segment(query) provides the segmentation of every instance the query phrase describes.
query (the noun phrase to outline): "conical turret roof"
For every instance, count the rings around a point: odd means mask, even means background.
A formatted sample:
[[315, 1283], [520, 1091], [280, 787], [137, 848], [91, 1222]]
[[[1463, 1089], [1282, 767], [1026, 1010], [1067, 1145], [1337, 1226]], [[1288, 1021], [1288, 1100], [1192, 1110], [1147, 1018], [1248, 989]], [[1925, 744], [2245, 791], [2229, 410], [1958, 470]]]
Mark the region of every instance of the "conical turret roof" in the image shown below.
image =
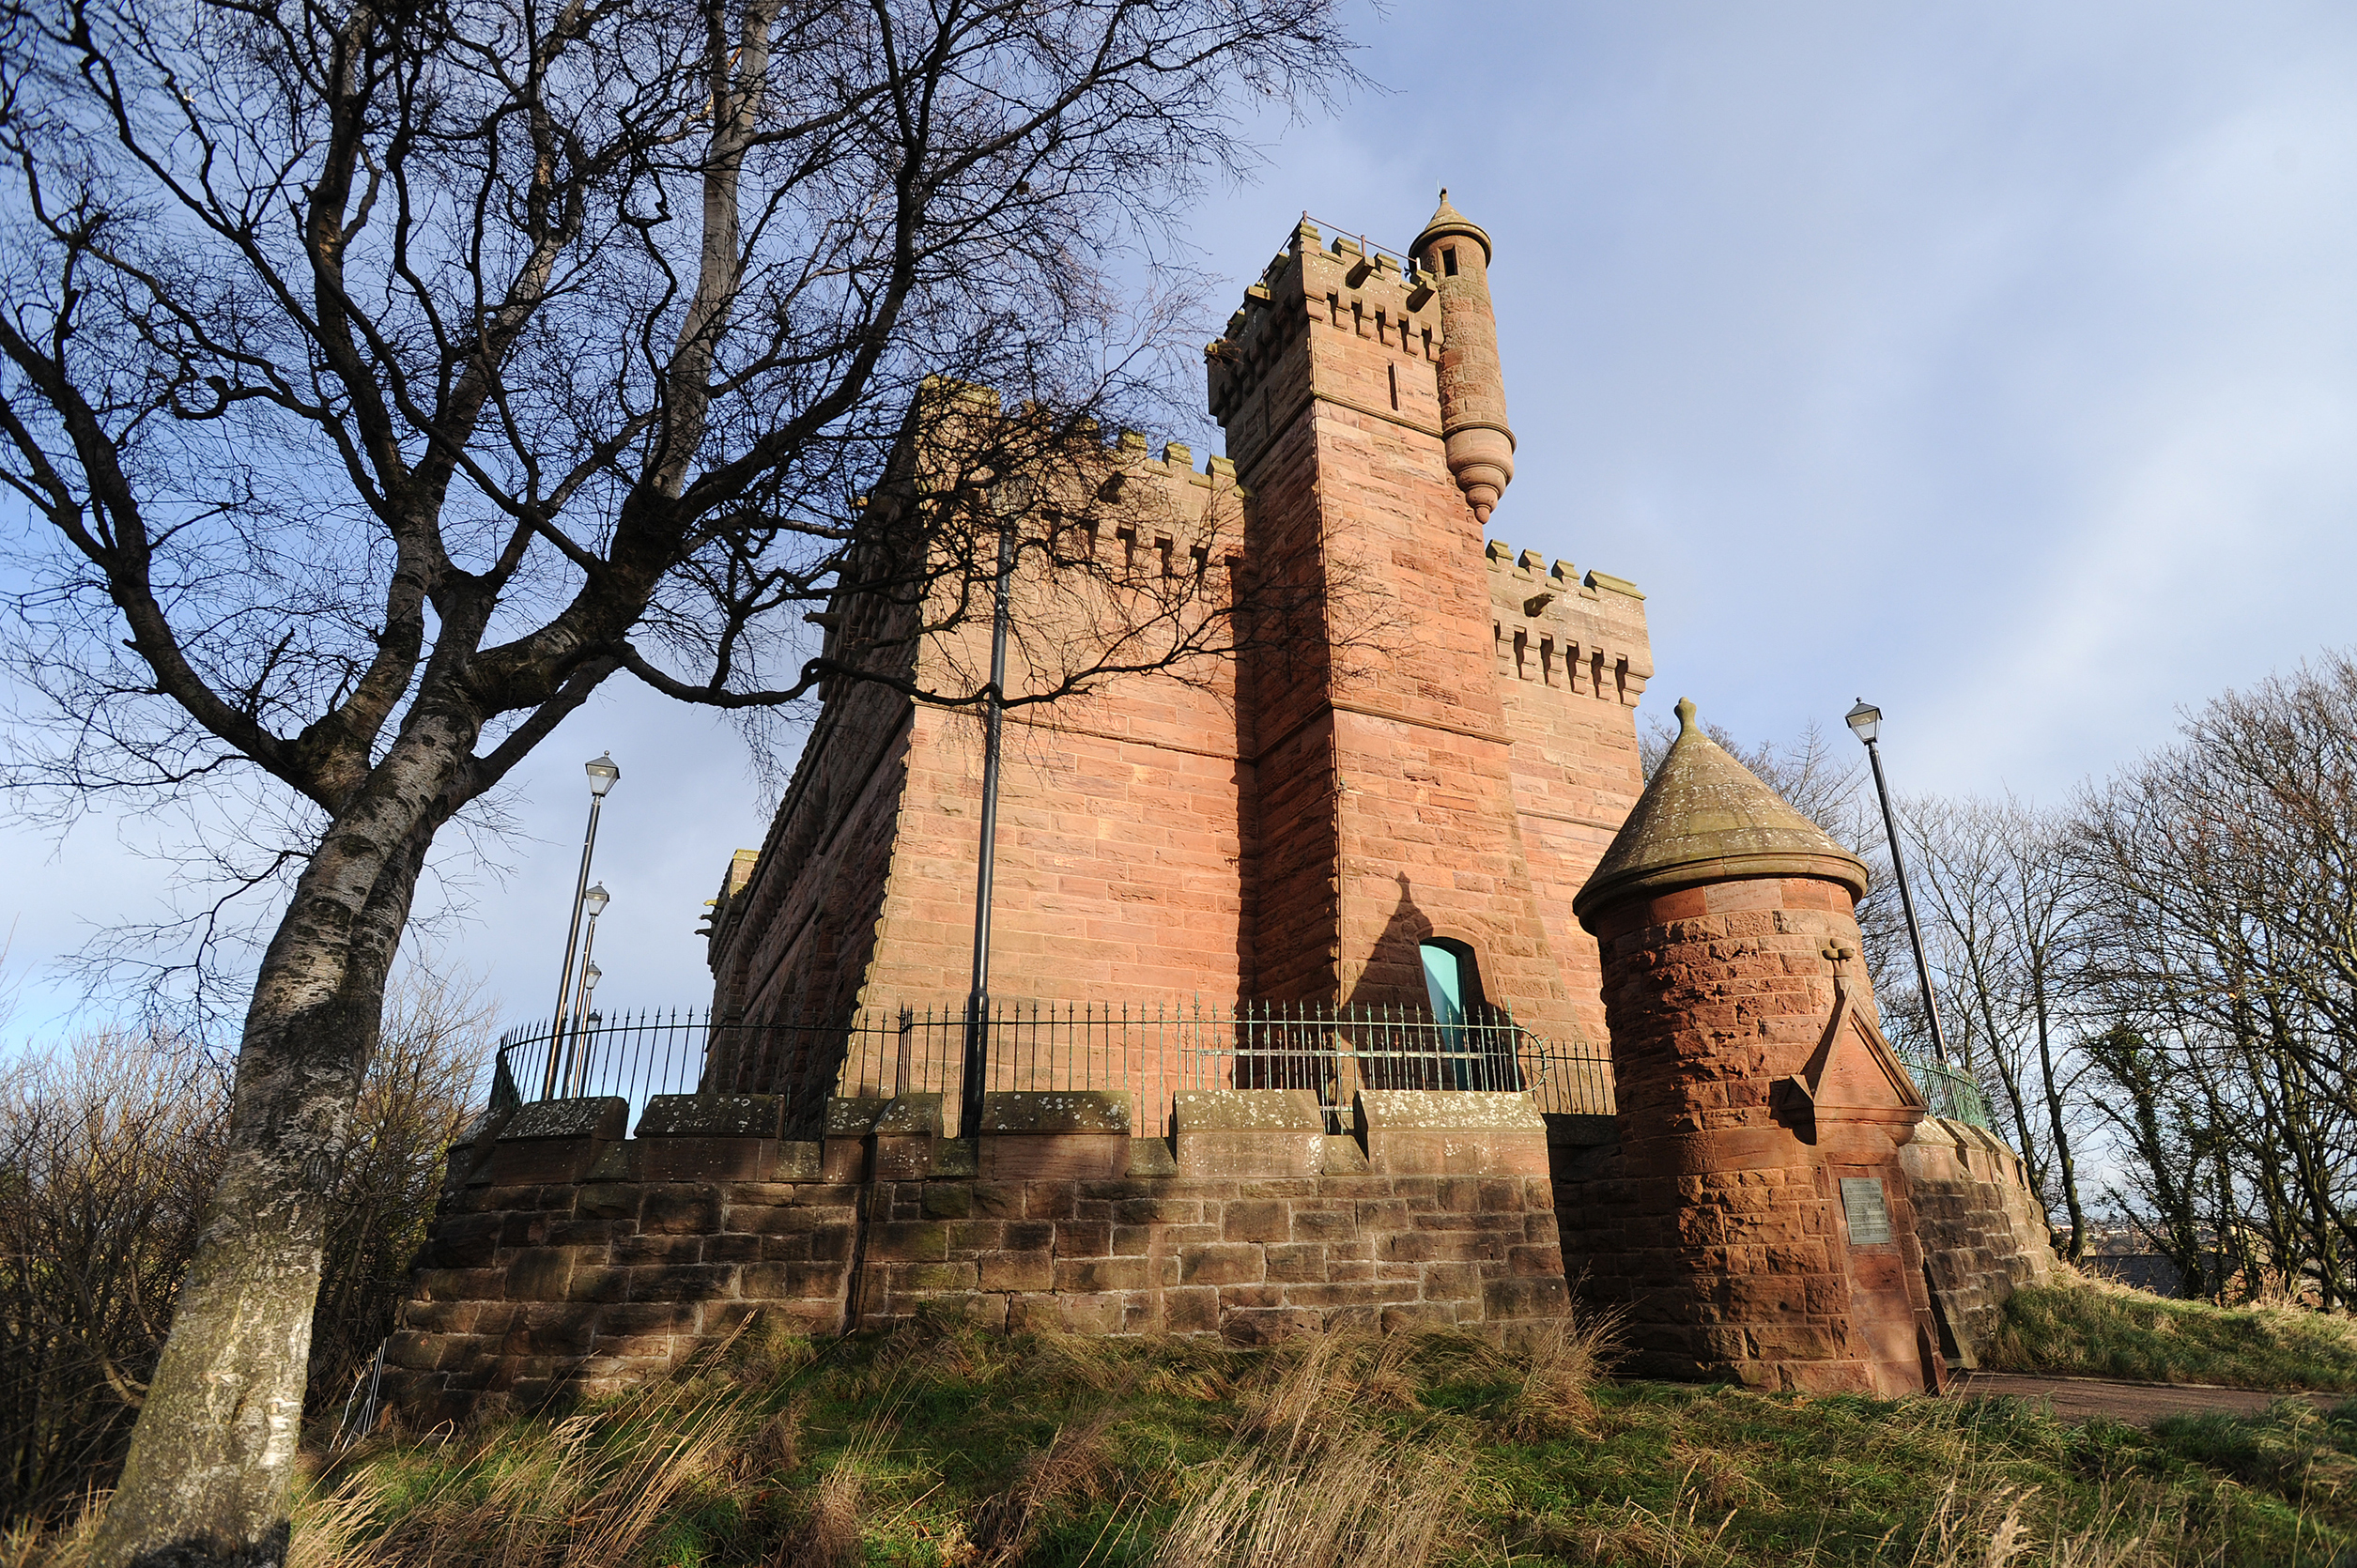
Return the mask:
[[1439, 208], [1410, 246], [1411, 255], [1421, 256], [1431, 240], [1449, 235], [1463, 235], [1474, 238], [1483, 248], [1486, 266], [1494, 257], [1491, 242], [1486, 231], [1468, 219], [1449, 203], [1447, 188], [1441, 188]]
[[1574, 899], [1575, 914], [1588, 926], [1602, 910], [1636, 895], [1653, 896], [1688, 886], [1749, 878], [1802, 876], [1830, 879], [1862, 898], [1869, 881], [1863, 862], [1794, 807], [1708, 736], [1695, 721], [1695, 705], [1683, 698], [1676, 706], [1681, 731], [1588, 882]]

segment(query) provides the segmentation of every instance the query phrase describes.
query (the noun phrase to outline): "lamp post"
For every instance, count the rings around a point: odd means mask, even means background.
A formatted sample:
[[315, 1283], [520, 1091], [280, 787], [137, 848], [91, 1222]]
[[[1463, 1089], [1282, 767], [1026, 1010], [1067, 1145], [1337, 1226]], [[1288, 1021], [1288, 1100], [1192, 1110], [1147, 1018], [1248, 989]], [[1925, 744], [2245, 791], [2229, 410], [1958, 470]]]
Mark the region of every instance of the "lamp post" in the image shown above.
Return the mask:
[[580, 950], [582, 968], [578, 987], [565, 1016], [563, 1034], [569, 1057], [568, 1092], [576, 1097], [584, 1092], [587, 1072], [586, 1043], [582, 1037], [592, 991], [600, 973], [592, 957], [597, 920], [611, 899], [601, 884], [592, 886], [582, 898], [582, 907], [587, 916]]
[[1949, 1055], [1929, 973], [1927, 958], [1905, 872], [1903, 857], [1877, 745], [1881, 710], [1859, 699], [1844, 719], [1868, 750], [1918, 973], [1936, 1057], [1943, 1069], [1949, 1067]]
[[543, 1099], [555, 1098], [560, 1073], [560, 1043], [563, 1039], [574, 985], [575, 962], [588, 887], [593, 853], [603, 799], [618, 780], [621, 772], [608, 752], [583, 765], [593, 796], [565, 945], [565, 951], [542, 1089]]
[[594, 990], [603, 973], [588, 956], [594, 936], [595, 917], [593, 912], [584, 945], [584, 964], [573, 1032], [576, 1047], [574, 1053], [571, 1092], [577, 1098], [585, 1092], [588, 1072], [589, 1033], [599, 1018], [593, 1010]]
[[990, 675], [984, 696], [985, 746], [970, 994], [968, 999], [962, 1078], [960, 1137], [978, 1136], [981, 1100], [987, 1080], [990, 933], [994, 865], [995, 824], [1000, 765], [1003, 697], [1011, 579], [1016, 555], [1015, 519], [1027, 504], [1029, 484], [1022, 479], [1001, 479], [994, 484], [990, 505], [999, 520]]

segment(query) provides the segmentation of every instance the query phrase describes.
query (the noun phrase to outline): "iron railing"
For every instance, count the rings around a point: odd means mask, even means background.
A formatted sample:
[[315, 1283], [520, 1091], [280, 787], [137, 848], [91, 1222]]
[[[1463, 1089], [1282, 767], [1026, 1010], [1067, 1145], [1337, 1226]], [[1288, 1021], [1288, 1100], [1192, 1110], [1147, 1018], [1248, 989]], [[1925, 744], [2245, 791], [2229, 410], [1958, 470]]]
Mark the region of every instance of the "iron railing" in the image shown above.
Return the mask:
[[[1532, 1034], [1502, 1009], [1484, 1009], [1446, 1022], [1410, 1008], [1301, 1003], [1217, 1006], [994, 1003], [986, 1034], [985, 1090], [1129, 1090], [1140, 1134], [1165, 1132], [1175, 1093], [1209, 1088], [1291, 1088], [1316, 1091], [1333, 1131], [1349, 1130], [1353, 1094], [1362, 1087], [1531, 1091], [1542, 1111], [1609, 1114], [1615, 1108], [1610, 1055], [1585, 1041], [1559, 1042]], [[784, 1092], [779, 1134], [814, 1137], [827, 1095], [944, 1094], [946, 1125], [958, 1125], [966, 1025], [963, 1007], [863, 1009], [839, 1023], [716, 1023], [706, 1011], [681, 1009], [592, 1017], [560, 1040], [545, 1023], [511, 1030], [498, 1045], [491, 1103], [503, 1108], [545, 1096], [614, 1095], [628, 1100], [633, 1124], [651, 1096], [699, 1092]], [[1992, 1125], [1985, 1097], [1970, 1076], [1909, 1054], [1902, 1057], [1936, 1115], [1986, 1129]]]
[[[1240, 1007], [995, 1002], [987, 1022], [984, 1090], [1128, 1090], [1140, 1134], [1166, 1133], [1174, 1094], [1215, 1088], [1296, 1088], [1316, 1091], [1333, 1131], [1349, 1130], [1353, 1098], [1361, 1087], [1532, 1091], [1543, 1110], [1610, 1114], [1613, 1106], [1609, 1056], [1581, 1041], [1567, 1048], [1519, 1026], [1506, 1010], [1483, 1008], [1444, 1021], [1406, 1008], [1320, 1004], [1249, 1004]], [[633, 1122], [652, 1095], [699, 1092], [783, 1092], [779, 1133], [814, 1136], [827, 1095], [942, 1093], [946, 1126], [960, 1121], [966, 1020], [963, 1007], [864, 1008], [843, 1022], [737, 1023], [691, 1009], [592, 1018], [558, 1039], [545, 1023], [510, 1030], [498, 1046], [492, 1099], [496, 1108], [541, 1099], [551, 1083], [556, 1096], [615, 1095], [629, 1100]]]
[[1903, 1053], [1899, 1057], [1925, 1096], [1933, 1115], [1989, 1130], [1993, 1125], [1986, 1099], [1977, 1082], [1968, 1075], [1933, 1061]]

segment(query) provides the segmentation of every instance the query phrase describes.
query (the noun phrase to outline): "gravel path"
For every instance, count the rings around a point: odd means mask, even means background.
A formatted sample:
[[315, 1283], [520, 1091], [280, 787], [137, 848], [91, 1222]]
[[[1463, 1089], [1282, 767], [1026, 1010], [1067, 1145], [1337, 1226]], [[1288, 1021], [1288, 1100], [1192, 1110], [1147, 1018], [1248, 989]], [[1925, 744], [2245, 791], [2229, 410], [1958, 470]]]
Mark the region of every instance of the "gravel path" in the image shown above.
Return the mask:
[[[1960, 1376], [1950, 1390], [1958, 1397], [2008, 1396], [2029, 1399], [2049, 1405], [2057, 1418], [2079, 1421], [2099, 1415], [2144, 1426], [2164, 1416], [2215, 1412], [2240, 1416], [2259, 1415], [2283, 1393], [2202, 1385], [2146, 1384], [2086, 1378], [1977, 1372]], [[2326, 1411], [2356, 1395], [2319, 1392], [2303, 1394]]]

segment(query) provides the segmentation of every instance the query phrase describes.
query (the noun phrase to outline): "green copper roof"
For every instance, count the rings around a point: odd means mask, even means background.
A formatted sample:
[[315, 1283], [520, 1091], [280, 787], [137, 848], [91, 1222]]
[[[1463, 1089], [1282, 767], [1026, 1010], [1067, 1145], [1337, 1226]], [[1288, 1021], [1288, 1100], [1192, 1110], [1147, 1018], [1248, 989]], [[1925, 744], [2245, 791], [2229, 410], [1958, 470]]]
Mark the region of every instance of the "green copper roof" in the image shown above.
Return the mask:
[[1833, 881], [1862, 897], [1869, 880], [1863, 863], [1753, 775], [1699, 727], [1691, 700], [1681, 699], [1675, 708], [1682, 725], [1679, 735], [1586, 884], [1574, 899], [1575, 912], [1586, 926], [1605, 908], [1635, 896], [1652, 896], [1687, 887], [1747, 878], [1805, 876]]

